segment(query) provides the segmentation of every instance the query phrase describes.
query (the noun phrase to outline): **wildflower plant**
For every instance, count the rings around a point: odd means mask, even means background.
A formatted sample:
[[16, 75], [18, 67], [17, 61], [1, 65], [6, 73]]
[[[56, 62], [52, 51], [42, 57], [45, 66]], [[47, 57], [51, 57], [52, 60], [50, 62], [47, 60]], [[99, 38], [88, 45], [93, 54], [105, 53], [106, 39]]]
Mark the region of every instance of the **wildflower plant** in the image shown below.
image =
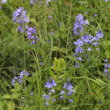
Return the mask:
[[105, 59], [104, 62], [105, 63], [104, 66], [104, 71], [105, 77], [106, 75], [109, 79], [110, 77], [109, 71], [110, 65], [108, 62], [110, 61], [107, 59]]
[[[75, 56], [77, 56], [77, 59], [81, 61], [82, 59], [81, 54], [86, 53], [86, 55], [88, 50], [88, 52], [93, 50], [94, 48], [93, 49], [90, 47], [95, 47], [95, 48], [99, 45], [98, 41], [102, 38], [103, 38], [104, 35], [102, 31], [100, 30], [97, 31], [95, 36], [91, 35], [84, 35], [76, 41], [74, 43], [75, 47], [76, 45], [75, 52]], [[87, 48], [85, 48], [86, 46], [87, 44]]]
[[31, 43], [32, 45], [37, 43], [38, 39], [38, 36], [36, 35], [37, 33], [35, 28], [30, 27], [26, 26], [26, 35], [29, 37], [27, 38], [31, 40]]
[[0, 0], [0, 110], [66, 110], [110, 110], [110, 45], [110, 13], [109, 15], [110, 0], [68, 0]]
[[[65, 72], [64, 71], [66, 68], [66, 63], [64, 59], [56, 59], [55, 57], [54, 62], [54, 66], [52, 67], [51, 68], [56, 71], [53, 72], [58, 73], [57, 72], [59, 73], [57, 74], [52, 73], [52, 71], [50, 71], [52, 76], [55, 78], [53, 80], [53, 78], [49, 80], [46, 83], [44, 87], [47, 88], [47, 91], [44, 91], [47, 93], [44, 93], [42, 97], [44, 98], [44, 101], [46, 106], [50, 106], [52, 104], [56, 102], [56, 103], [60, 101], [70, 103], [74, 102], [73, 101], [73, 97], [71, 97], [75, 91], [73, 87], [73, 86], [70, 81], [66, 81], [65, 77], [64, 79], [60, 78], [62, 77], [61, 72]], [[59, 64], [63, 64], [62, 66]], [[59, 68], [60, 66], [63, 68]], [[60, 71], [59, 69], [60, 69], [62, 70]]]
[[16, 81], [21, 84], [23, 83], [23, 77], [25, 76], [29, 76], [29, 74], [26, 70], [22, 70], [24, 71], [20, 71], [22, 72], [18, 75], [20, 76], [14, 76], [14, 78], [12, 80], [11, 84], [14, 86], [16, 82]]
[[89, 24], [88, 20], [85, 20], [83, 16], [81, 15], [83, 14], [79, 14], [76, 16], [76, 20], [74, 24], [73, 32], [75, 35], [79, 35], [80, 33], [84, 31], [84, 27], [82, 26], [88, 25], [89, 25]]
[[20, 33], [24, 32], [24, 27], [25, 23], [28, 23], [29, 21], [29, 17], [25, 14], [27, 13], [25, 9], [23, 7], [19, 7], [13, 14], [13, 20], [12, 18], [13, 22], [14, 22], [18, 24], [19, 24], [18, 30]]
[[56, 100], [57, 99], [53, 98], [53, 94], [57, 91], [54, 90], [54, 87], [58, 86], [57, 85], [54, 79], [50, 79], [45, 85], [45, 86], [48, 90], [49, 92], [48, 93], [43, 95], [43, 97], [45, 101], [46, 106], [49, 106], [50, 101], [51, 102], [55, 102]]
[[[68, 81], [65, 83], [64, 84], [62, 88], [60, 87], [63, 81], [64, 83], [64, 80], [61, 80], [59, 84], [60, 85], [56, 84], [56, 82], [52, 79], [46, 83], [45, 86], [48, 90], [47, 89], [48, 93], [46, 94], [47, 93], [43, 94], [42, 98], [43, 96], [44, 101], [46, 106], [50, 106], [52, 104], [56, 102], [56, 103], [60, 101], [64, 102], [62, 101], [66, 102], [71, 103], [73, 102], [73, 97], [70, 97], [74, 95], [73, 94], [75, 91], [72, 84]], [[58, 93], [58, 97], [57, 95]]]

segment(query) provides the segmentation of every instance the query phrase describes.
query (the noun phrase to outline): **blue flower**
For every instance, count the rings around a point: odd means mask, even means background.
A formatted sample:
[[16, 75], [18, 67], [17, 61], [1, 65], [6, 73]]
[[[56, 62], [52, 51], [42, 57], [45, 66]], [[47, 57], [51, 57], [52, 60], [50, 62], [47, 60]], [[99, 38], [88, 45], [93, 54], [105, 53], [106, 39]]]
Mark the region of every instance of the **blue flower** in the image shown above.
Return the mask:
[[1, 3], [7, 3], [7, 0], [2, 0]]
[[43, 97], [47, 100], [51, 99], [49, 98], [51, 97], [47, 95], [43, 95]]
[[33, 5], [35, 3], [31, 0], [30, 3], [30, 5]]
[[19, 26], [18, 28], [18, 32], [23, 33], [24, 31], [24, 30], [22, 26]]
[[104, 0], [106, 2], [110, 0]]
[[72, 90], [73, 89], [73, 85], [69, 82], [66, 82], [63, 87], [64, 88], [68, 90]]
[[110, 64], [105, 64], [104, 67], [106, 68], [110, 68]]
[[98, 43], [96, 42], [93, 43], [94, 46], [98, 46]]
[[19, 7], [13, 14], [13, 20], [12, 18], [13, 22], [14, 22], [20, 25], [18, 28], [18, 30], [20, 33], [24, 32], [23, 26], [24, 24], [29, 22], [29, 18], [26, 14], [26, 9], [25, 11], [23, 7]]
[[37, 1], [35, 0], [31, 0], [30, 3], [30, 5], [35, 5], [33, 4]]
[[76, 90], [71, 90], [66, 94], [69, 96], [71, 96], [75, 91]]
[[93, 36], [91, 35], [83, 35], [81, 38], [81, 39], [84, 43], [85, 45], [85, 43], [92, 44], [91, 38], [92, 40]]
[[73, 99], [69, 99], [68, 102], [71, 103], [73, 102]]
[[49, 104], [50, 103], [46, 102], [46, 106], [49, 106]]
[[19, 7], [13, 14], [13, 22], [20, 24], [27, 23], [29, 22], [29, 17], [27, 17], [26, 13], [26, 9], [25, 11], [23, 7]]
[[[76, 46], [75, 50], [75, 54], [73, 55], [75, 55], [77, 60], [81, 61], [82, 59], [81, 55], [79, 54], [84, 53], [84, 48], [82, 48], [86, 45], [90, 45], [97, 46], [99, 45], [98, 41], [102, 38], [103, 38], [104, 35], [102, 31], [100, 30], [99, 29], [96, 33], [96, 36], [88, 35], [84, 35], [76, 41], [74, 43], [75, 47]], [[87, 50], [87, 51], [91, 51], [93, 49], [89, 47]], [[83, 18], [82, 16], [81, 19]]]
[[108, 73], [109, 71], [109, 70], [105, 68], [104, 71], [104, 73]]
[[23, 77], [25, 76], [29, 76], [29, 73], [25, 70], [21, 71], [22, 72], [18, 75], [20, 76], [15, 76], [12, 80], [11, 84], [14, 86], [15, 82], [17, 81], [21, 84], [23, 81]]
[[[110, 77], [109, 72], [110, 64], [104, 64], [104, 71], [105, 77], [106, 75], [109, 79]], [[108, 59], [105, 59], [104, 62], [107, 63], [108, 63]]]
[[77, 60], [81, 61], [83, 59], [80, 57], [76, 57]]
[[57, 100], [54, 98], [52, 98], [52, 101], [55, 102]]
[[84, 44], [83, 40], [79, 39], [78, 40], [74, 42], [74, 45], [79, 47], [84, 45]]
[[76, 47], [75, 53], [83, 53], [83, 48], [81, 47]]
[[31, 40], [31, 44], [35, 44], [38, 40], [38, 36], [36, 36], [37, 32], [35, 28], [30, 27], [26, 26], [26, 33], [28, 37], [28, 39], [30, 39]]
[[91, 51], [92, 49], [90, 47], [86, 50], [88, 51]]
[[60, 93], [61, 94], [65, 94], [65, 91], [62, 90]]
[[98, 16], [96, 15], [98, 14], [94, 14], [94, 17]]
[[104, 62], [107, 63], [108, 63], [108, 59], [105, 59]]
[[96, 33], [96, 37], [98, 41], [101, 37], [102, 39], [104, 35], [102, 31], [100, 30], [99, 29]]
[[51, 93], [55, 93], [55, 90], [53, 89], [52, 88], [48, 94], [49, 96]]
[[56, 91], [53, 89], [51, 89], [50, 92], [53, 93]]
[[64, 100], [64, 97], [62, 96], [59, 97], [61, 98], [59, 99]]
[[19, 76], [21, 79], [22, 79], [24, 75], [28, 76], [30, 74], [25, 70], [21, 71], [21, 72]]
[[53, 79], [49, 81], [48, 81], [45, 86], [47, 89], [48, 87], [48, 89], [53, 87], [57, 85], [55, 81]]
[[82, 26], [87, 25], [89, 24], [88, 20], [84, 20], [84, 16], [83, 18], [82, 14], [78, 14], [76, 17], [76, 21], [75, 21], [73, 30], [75, 35], [79, 35], [80, 33], [84, 31], [84, 27]]

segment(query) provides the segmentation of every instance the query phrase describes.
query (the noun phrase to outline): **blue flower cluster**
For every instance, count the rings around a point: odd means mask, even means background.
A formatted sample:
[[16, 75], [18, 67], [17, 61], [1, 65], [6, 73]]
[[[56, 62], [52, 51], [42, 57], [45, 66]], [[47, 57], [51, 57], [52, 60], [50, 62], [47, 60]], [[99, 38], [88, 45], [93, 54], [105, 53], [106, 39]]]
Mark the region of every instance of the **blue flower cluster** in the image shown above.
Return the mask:
[[110, 64], [106, 64], [110, 61], [107, 59], [105, 59], [104, 62], [105, 63], [104, 66], [104, 73], [110, 80], [109, 68], [110, 70]]
[[49, 89], [52, 88], [57, 85], [55, 81], [52, 79], [53, 80], [49, 80], [46, 84], [45, 87]]
[[26, 10], [23, 9], [25, 8], [21, 7], [17, 9], [13, 14], [13, 22], [17, 23], [21, 26], [18, 27], [18, 31], [21, 33], [25, 31], [24, 30], [23, 27], [24, 29], [24, 24], [29, 22], [29, 18], [26, 14]]
[[[81, 61], [82, 59], [82, 58], [81, 54], [85, 52], [83, 46], [89, 45], [98, 46], [98, 42], [102, 37], [103, 39], [103, 35], [104, 36], [102, 31], [100, 30], [97, 31], [95, 36], [91, 35], [84, 35], [76, 41], [74, 43], [75, 47], [76, 46], [75, 50], [75, 54], [73, 55], [75, 55], [77, 60]], [[83, 14], [78, 14], [76, 17], [76, 22], [74, 24], [74, 30], [73, 28], [74, 32], [75, 35], [80, 35], [80, 33], [84, 31], [84, 27], [82, 26], [88, 25], [89, 25], [89, 24], [88, 20], [85, 20], [83, 16], [81, 15]], [[90, 47], [87, 48], [86, 46], [86, 51], [92, 51], [92, 48]]]
[[[45, 85], [45, 87], [49, 89], [48, 95], [44, 94], [43, 97], [47, 106], [49, 105], [50, 100], [53, 102], [57, 101], [55, 100], [57, 99], [53, 98], [53, 94], [55, 93], [55, 89], [52, 88], [57, 86], [56, 82], [52, 79], [48, 81]], [[63, 88], [60, 92], [60, 94], [59, 99], [62, 100], [66, 99], [67, 96], [71, 96], [75, 91], [73, 88], [73, 86], [70, 82], [66, 82], [63, 87]], [[68, 102], [71, 103], [73, 102], [73, 99], [68, 99]], [[64, 89], [64, 90], [63, 91], [63, 89]]]
[[20, 84], [23, 83], [23, 77], [25, 76], [29, 76], [29, 74], [26, 70], [22, 70], [24, 71], [20, 71], [22, 72], [18, 75], [20, 76], [15, 76], [12, 80], [11, 84], [14, 86], [14, 85], [16, 82], [16, 81], [20, 83]]
[[[69, 82], [66, 82], [63, 87], [64, 91], [63, 89], [60, 93], [60, 99], [63, 99], [61, 100], [65, 99], [66, 96], [70, 96], [76, 91], [73, 89], [73, 85]], [[68, 101], [69, 103], [74, 101], [72, 100], [74, 99], [69, 99]]]
[[26, 26], [26, 33], [28, 37], [28, 39], [30, 39], [32, 41], [31, 44], [35, 44], [37, 42], [38, 38], [38, 36], [36, 36], [36, 32], [37, 33], [35, 28], [30, 27]]
[[[98, 46], [99, 45], [98, 41], [102, 38], [103, 38], [104, 35], [102, 31], [100, 30], [97, 31], [95, 36], [89, 35], [84, 35], [76, 41], [74, 43], [75, 47], [76, 45], [75, 52], [75, 56], [77, 56], [77, 59], [81, 61], [82, 59], [81, 55], [80, 54], [84, 53], [84, 49], [83, 46], [88, 45]], [[92, 51], [92, 48], [90, 47], [85, 50], [87, 51]]]
[[80, 33], [84, 31], [84, 27], [82, 26], [88, 25], [89, 25], [89, 24], [88, 20], [84, 20], [84, 16], [83, 18], [82, 14], [78, 14], [76, 17], [76, 22], [75, 20], [73, 32], [75, 35], [79, 35]]
[[[26, 25], [24, 24], [29, 22], [29, 16], [28, 18], [26, 14], [26, 10], [24, 10], [24, 8], [21, 7], [17, 9], [13, 14], [13, 22], [20, 24], [19, 25], [18, 30], [20, 33], [25, 32], [26, 32], [26, 33], [28, 37], [28, 39], [32, 40], [31, 41], [31, 44], [35, 44], [37, 42], [38, 38], [38, 36], [36, 36], [37, 32], [35, 31], [37, 30], [31, 27], [25, 26]], [[36, 0], [33, 0], [34, 3]]]
[[56, 101], [55, 98], [51, 98], [51, 95], [56, 92], [55, 91], [53, 88], [53, 87], [57, 86], [56, 82], [52, 79], [48, 81], [45, 85], [46, 88], [50, 89], [49, 93], [47, 94], [49, 95], [44, 94], [43, 97], [45, 101], [46, 105], [47, 106], [48, 106], [50, 101], [55, 102]]

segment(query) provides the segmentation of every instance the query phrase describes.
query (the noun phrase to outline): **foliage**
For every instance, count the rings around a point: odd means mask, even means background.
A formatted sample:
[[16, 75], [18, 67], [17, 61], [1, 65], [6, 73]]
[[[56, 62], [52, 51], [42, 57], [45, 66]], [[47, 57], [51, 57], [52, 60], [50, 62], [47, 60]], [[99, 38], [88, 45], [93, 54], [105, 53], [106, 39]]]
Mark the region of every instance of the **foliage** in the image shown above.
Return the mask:
[[[110, 6], [110, 0], [56, 0], [7, 0], [6, 3], [0, 0], [0, 110], [109, 110], [110, 108], [110, 43], [109, 39], [110, 31], [110, 12], [109, 8]], [[51, 98], [47, 101], [45, 100], [46, 96], [47, 95]], [[24, 70], [28, 71], [28, 75], [24, 74], [23, 71]], [[20, 13], [18, 9], [22, 9]], [[67, 95], [71, 92], [71, 95]], [[52, 101], [54, 97], [55, 101]], [[12, 85], [12, 81], [14, 82]]]

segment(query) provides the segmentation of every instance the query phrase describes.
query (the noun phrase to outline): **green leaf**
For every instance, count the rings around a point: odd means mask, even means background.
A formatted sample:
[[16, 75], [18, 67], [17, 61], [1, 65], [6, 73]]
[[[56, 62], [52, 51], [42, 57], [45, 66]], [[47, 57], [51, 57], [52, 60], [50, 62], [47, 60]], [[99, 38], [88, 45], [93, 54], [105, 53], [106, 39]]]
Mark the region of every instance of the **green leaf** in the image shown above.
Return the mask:
[[95, 80], [93, 81], [98, 84], [100, 86], [105, 86], [107, 84], [100, 79], [98, 78]]
[[6, 94], [2, 96], [2, 99], [11, 99], [11, 95], [10, 94]]
[[66, 53], [66, 49], [65, 48], [61, 48], [54, 46], [52, 49], [52, 51], [61, 52], [62, 53]]
[[66, 63], [64, 59], [63, 58], [57, 59], [55, 57], [54, 62], [54, 66], [50, 68], [52, 68], [55, 72], [63, 72], [66, 68]]
[[12, 95], [8, 94], [3, 95], [2, 98], [3, 99], [15, 99], [19, 98], [21, 94], [19, 93], [13, 93]]
[[21, 89], [21, 85], [19, 83], [15, 83], [15, 87], [14, 85], [15, 88], [10, 90], [12, 91], [11, 92], [15, 93], [13, 92], [19, 92]]
[[8, 110], [15, 110], [15, 103], [12, 101], [11, 101], [7, 103]]
[[19, 93], [13, 93], [11, 97], [12, 99], [16, 99], [20, 97], [22, 95]]

